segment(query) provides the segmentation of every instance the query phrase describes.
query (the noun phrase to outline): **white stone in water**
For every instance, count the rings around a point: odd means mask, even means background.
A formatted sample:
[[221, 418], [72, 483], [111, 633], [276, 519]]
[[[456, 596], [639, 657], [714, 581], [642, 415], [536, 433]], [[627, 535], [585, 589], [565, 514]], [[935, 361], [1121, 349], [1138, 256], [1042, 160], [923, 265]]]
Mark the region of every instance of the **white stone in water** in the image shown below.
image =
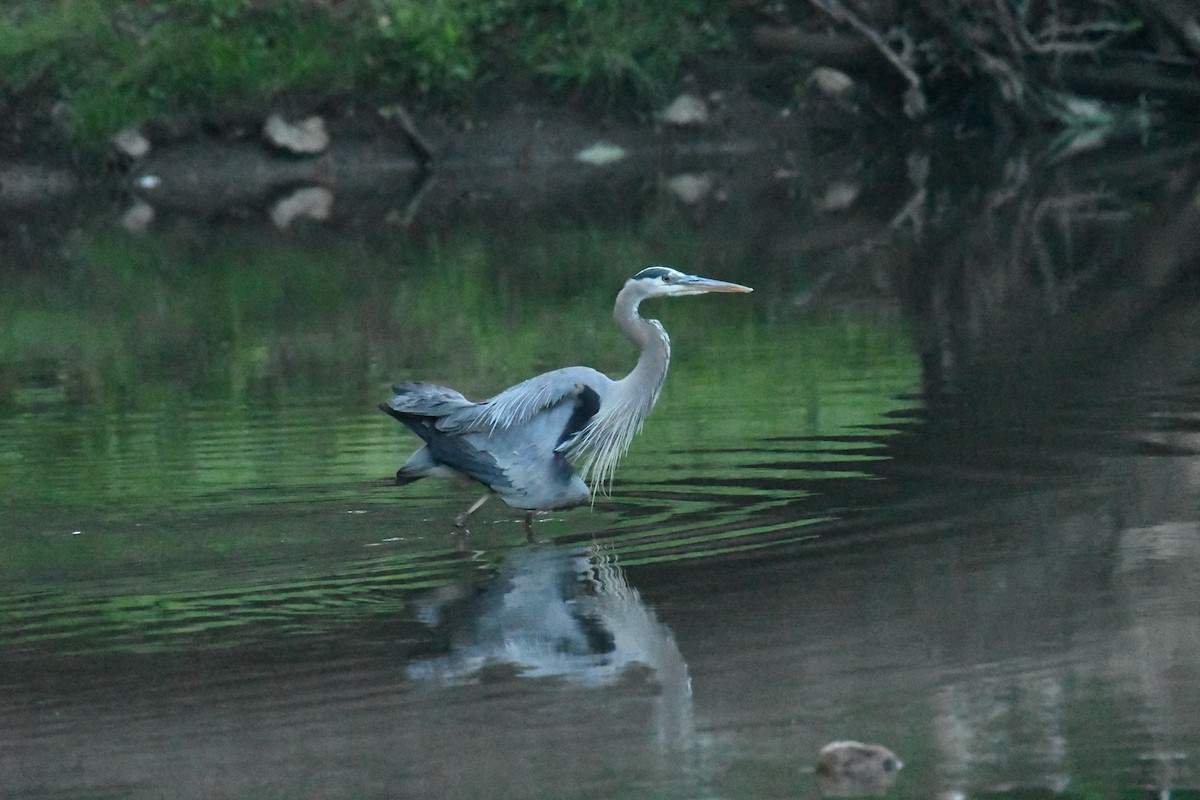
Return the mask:
[[710, 195], [713, 189], [714, 182], [711, 176], [706, 174], [683, 173], [672, 177], [666, 181], [665, 187], [682, 202], [689, 205], [696, 204]]
[[830, 184], [823, 195], [815, 203], [817, 210], [825, 212], [834, 212], [847, 210], [856, 201], [861, 191], [861, 187], [858, 183], [844, 180], [838, 180]]
[[148, 154], [151, 148], [151, 143], [137, 126], [128, 126], [115, 133], [111, 140], [112, 144], [119, 153], [134, 159], [141, 158]]
[[320, 221], [327, 220], [331, 214], [333, 194], [326, 186], [310, 186], [300, 188], [279, 200], [271, 209], [270, 214], [273, 223], [281, 230], [287, 229], [296, 218], [304, 218]]
[[855, 86], [854, 80], [847, 74], [839, 70], [822, 66], [814, 69], [809, 78], [809, 83], [817, 88], [825, 96], [837, 99], [843, 98], [851, 92]]
[[607, 142], [598, 142], [574, 154], [576, 161], [594, 166], [602, 166], [617, 162], [625, 158], [627, 154], [625, 150], [618, 145]]
[[662, 122], [672, 125], [682, 127], [700, 126], [706, 124], [710, 118], [707, 106], [703, 99], [692, 94], [684, 93], [675, 98], [672, 102], [659, 112], [658, 117]]
[[263, 128], [263, 135], [272, 145], [299, 155], [310, 155], [322, 153], [328, 148], [330, 141], [323, 118], [316, 116], [311, 116], [298, 123], [290, 123], [278, 114], [272, 114], [266, 121]]

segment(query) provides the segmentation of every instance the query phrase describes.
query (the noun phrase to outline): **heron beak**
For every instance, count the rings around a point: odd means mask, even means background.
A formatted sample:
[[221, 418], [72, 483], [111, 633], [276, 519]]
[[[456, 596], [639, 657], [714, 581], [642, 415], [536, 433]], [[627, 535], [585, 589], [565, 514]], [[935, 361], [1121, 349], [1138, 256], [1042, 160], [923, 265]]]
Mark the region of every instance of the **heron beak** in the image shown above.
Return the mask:
[[748, 293], [754, 291], [751, 287], [729, 282], [706, 278], [701, 276], [689, 275], [686, 280], [685, 285], [690, 289], [698, 293], [720, 292], [727, 293]]

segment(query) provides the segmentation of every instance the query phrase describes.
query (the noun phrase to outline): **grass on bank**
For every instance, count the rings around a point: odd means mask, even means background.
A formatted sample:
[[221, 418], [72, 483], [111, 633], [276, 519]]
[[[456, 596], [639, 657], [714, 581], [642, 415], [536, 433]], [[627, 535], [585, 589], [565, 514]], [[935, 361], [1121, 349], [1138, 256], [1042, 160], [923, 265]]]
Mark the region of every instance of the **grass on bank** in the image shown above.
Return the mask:
[[16, 107], [54, 115], [72, 143], [85, 150], [99, 147], [120, 127], [165, 115], [219, 116], [290, 93], [324, 96], [387, 92], [407, 102], [441, 105], [465, 100], [477, 88], [502, 81], [531, 82], [562, 91], [577, 91], [611, 100], [628, 95], [658, 101], [675, 78], [683, 60], [728, 42], [729, 3], [718, 0], [480, 0], [270, 0], [17, 0], [0, 9], [0, 112]]

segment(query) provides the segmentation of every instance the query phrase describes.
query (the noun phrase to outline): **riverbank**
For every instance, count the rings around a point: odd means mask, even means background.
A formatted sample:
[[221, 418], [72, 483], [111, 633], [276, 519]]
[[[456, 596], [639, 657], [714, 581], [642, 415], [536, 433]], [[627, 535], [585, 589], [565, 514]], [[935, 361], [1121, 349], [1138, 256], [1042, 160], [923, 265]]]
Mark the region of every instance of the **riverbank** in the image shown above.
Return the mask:
[[854, 126], [880, 119], [918, 129], [931, 123], [1012, 134], [1033, 129], [1077, 129], [1084, 144], [1145, 131], [1175, 119], [1194, 124], [1200, 97], [1200, 20], [1187, 3], [1164, 0], [1110, 4], [1060, 3], [1044, 9], [1013, 10], [988, 2], [966, 2], [951, 16], [923, 3], [903, 13], [885, 3], [844, 4], [837, 0], [787, 4], [717, 0], [665, 0], [659, 3], [502, 0], [436, 2], [312, 0], [265, 3], [254, 0], [166, 0], [156, 3], [25, 0], [0, 11], [0, 160], [66, 164], [95, 175], [110, 161], [114, 136], [133, 127], [159, 145], [198, 140], [227, 141], [254, 137], [272, 111], [299, 119], [319, 114], [341, 128], [390, 133], [386, 113], [400, 105], [424, 125], [470, 126], [505, 113], [513, 104], [553, 105], [585, 114], [595, 126], [653, 122], [665, 104], [682, 91], [727, 94], [741, 92], [783, 110], [804, 110], [814, 90], [835, 103], [821, 109], [824, 121]]
[[402, 102], [421, 115], [486, 109], [493, 94], [541, 95], [606, 111], [618, 106], [651, 108], [666, 97], [686, 61], [703, 59], [731, 48], [733, 5], [719, 0], [670, 0], [651, 5], [617, 0], [545, 4], [526, 0], [446, 0], [442, 2], [301, 0], [265, 4], [256, 0], [167, 0], [155, 3], [27, 0], [0, 11], [0, 97], [10, 122], [0, 142], [0, 153], [66, 147], [77, 160], [92, 160], [107, 151], [111, 136], [129, 126], [147, 126], [158, 139], [238, 136], [248, 120], [274, 110], [337, 116], [363, 104], [381, 106]]

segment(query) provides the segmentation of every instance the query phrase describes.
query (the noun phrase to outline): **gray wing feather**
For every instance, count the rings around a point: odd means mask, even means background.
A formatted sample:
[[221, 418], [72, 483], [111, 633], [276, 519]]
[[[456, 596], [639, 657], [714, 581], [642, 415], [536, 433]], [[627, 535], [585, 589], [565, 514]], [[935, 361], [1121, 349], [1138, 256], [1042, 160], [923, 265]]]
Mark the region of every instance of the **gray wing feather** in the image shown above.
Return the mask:
[[421, 382], [411, 382], [393, 386], [394, 396], [386, 403], [392, 410], [405, 414], [410, 414], [415, 416], [440, 418], [466, 407], [476, 405], [460, 393], [447, 387]]
[[569, 367], [538, 375], [514, 386], [487, 400], [458, 409], [438, 421], [438, 429], [457, 432], [490, 431], [520, 427], [531, 420], [541, 411], [579, 394], [581, 384], [593, 391], [602, 399], [607, 395], [612, 382], [606, 375], [587, 367]]
[[432, 436], [428, 444], [430, 453], [436, 461], [458, 470], [472, 478], [498, 491], [512, 487], [512, 483], [505, 467], [500, 464], [494, 454], [475, 446], [469, 437], [441, 436]]
[[393, 385], [394, 396], [381, 408], [407, 426], [427, 443], [427, 457], [431, 464], [441, 464], [457, 470], [487, 485], [500, 489], [511, 487], [511, 482], [493, 454], [487, 451], [486, 441], [476, 441], [476, 437], [445, 435], [438, 429], [438, 422], [449, 413], [476, 405], [454, 389], [422, 382]]

